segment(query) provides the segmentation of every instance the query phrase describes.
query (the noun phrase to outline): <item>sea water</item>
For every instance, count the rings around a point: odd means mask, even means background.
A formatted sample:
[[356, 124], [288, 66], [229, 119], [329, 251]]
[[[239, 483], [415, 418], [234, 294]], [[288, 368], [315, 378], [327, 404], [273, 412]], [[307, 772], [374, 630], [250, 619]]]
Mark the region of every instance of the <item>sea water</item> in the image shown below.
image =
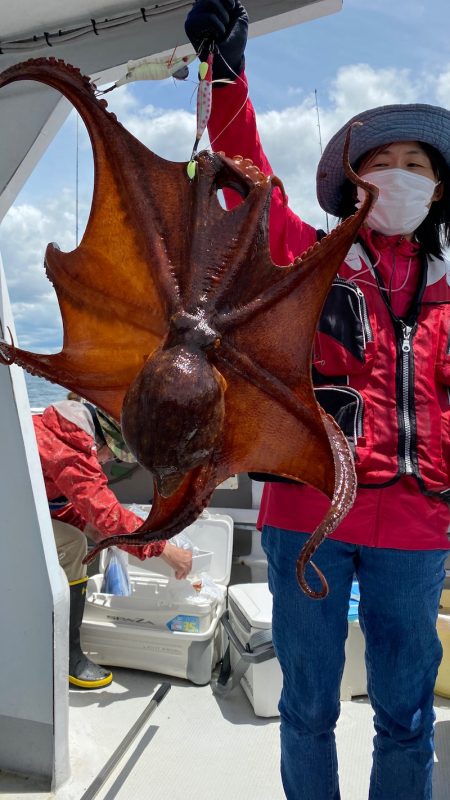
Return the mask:
[[69, 391], [63, 387], [36, 376], [25, 373], [25, 377], [30, 406], [32, 409], [43, 408], [53, 403], [66, 398]]

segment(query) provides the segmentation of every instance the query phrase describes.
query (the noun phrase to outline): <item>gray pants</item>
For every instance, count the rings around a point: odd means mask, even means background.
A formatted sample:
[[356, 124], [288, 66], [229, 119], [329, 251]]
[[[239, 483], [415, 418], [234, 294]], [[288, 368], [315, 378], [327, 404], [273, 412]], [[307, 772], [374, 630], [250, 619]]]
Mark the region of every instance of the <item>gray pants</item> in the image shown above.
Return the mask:
[[87, 567], [82, 562], [87, 552], [87, 540], [85, 535], [77, 528], [69, 524], [56, 520], [52, 520], [54, 534], [59, 562], [66, 574], [69, 583], [79, 580], [85, 577], [87, 573]]

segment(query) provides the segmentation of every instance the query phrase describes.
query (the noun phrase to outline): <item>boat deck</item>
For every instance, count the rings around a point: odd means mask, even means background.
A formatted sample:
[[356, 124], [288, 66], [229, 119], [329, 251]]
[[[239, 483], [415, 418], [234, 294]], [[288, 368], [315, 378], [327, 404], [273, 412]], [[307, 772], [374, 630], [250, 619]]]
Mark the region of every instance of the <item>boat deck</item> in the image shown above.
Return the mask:
[[[72, 776], [56, 794], [52, 794], [36, 781], [0, 772], [0, 800], [94, 800], [148, 800], [256, 800], [284, 800], [279, 772], [279, 718], [258, 718], [240, 685], [225, 698], [214, 697], [210, 685], [198, 686], [185, 680], [132, 669], [113, 668], [114, 681], [108, 688], [88, 691], [70, 688], [69, 741]], [[371, 763], [373, 728], [373, 712], [366, 696], [341, 702], [341, 712], [336, 731], [342, 800], [363, 800], [367, 798]], [[450, 800], [450, 701], [436, 695], [435, 762], [433, 800]], [[242, 527], [235, 529], [235, 553], [230, 584], [265, 581], [267, 577], [267, 565], [259, 549], [254, 550], [259, 541]], [[143, 727], [98, 793], [94, 795], [88, 789], [147, 706], [154, 692], [164, 682], [171, 683], [171, 689]], [[247, 552], [253, 542], [253, 556]]]
[[[283, 800], [284, 796], [279, 776], [279, 724], [276, 718], [257, 718], [243, 691], [238, 687], [228, 698], [220, 699], [214, 697], [209, 686], [195, 686], [185, 681], [134, 670], [114, 669], [114, 683], [106, 689], [90, 691], [70, 690], [70, 744], [72, 776], [56, 795], [57, 800], [81, 800], [87, 789], [145, 708], [154, 690], [166, 679], [172, 684], [171, 689], [139, 734], [96, 796], [100, 800], [139, 800], [150, 797], [154, 800], [242, 800]], [[342, 800], [363, 800], [367, 795], [371, 761], [372, 713], [367, 697], [342, 702], [342, 710], [337, 729]], [[450, 701], [436, 697], [436, 758], [433, 800], [450, 800]], [[55, 797], [36, 782], [0, 772], [0, 794], [3, 800], [46, 800]]]

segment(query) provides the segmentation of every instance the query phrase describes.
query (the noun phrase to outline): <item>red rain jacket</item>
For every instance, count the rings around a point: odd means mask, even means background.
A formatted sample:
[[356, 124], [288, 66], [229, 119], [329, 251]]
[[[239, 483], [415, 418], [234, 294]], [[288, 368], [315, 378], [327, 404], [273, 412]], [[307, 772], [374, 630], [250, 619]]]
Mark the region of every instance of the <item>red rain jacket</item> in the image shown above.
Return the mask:
[[[358, 243], [352, 247], [325, 304], [314, 347], [313, 362], [319, 402], [335, 416], [355, 448], [355, 462], [360, 487], [355, 504], [332, 538], [359, 544], [406, 549], [447, 548], [450, 516], [446, 500], [450, 492], [450, 290], [447, 280], [447, 264], [437, 258], [422, 262], [416, 245], [400, 237], [386, 237], [365, 228]], [[238, 154], [251, 159], [266, 175], [273, 172], [260, 144], [253, 107], [246, 97], [246, 80], [215, 90], [209, 133], [215, 149], [232, 156]], [[311, 487], [268, 482], [264, 488], [259, 524], [312, 532], [323, 517], [330, 501]], [[282, 204], [281, 192], [275, 187], [269, 218], [271, 255], [276, 264], [288, 264], [316, 241], [318, 233]], [[391, 300], [394, 316], [390, 313], [372, 267], [375, 263], [380, 284], [387, 288], [393, 274], [395, 278]], [[407, 325], [401, 320], [408, 308], [416, 309]], [[229, 192], [226, 199], [230, 206], [239, 201]]]
[[[107, 484], [107, 479], [98, 460], [93, 423], [90, 413], [84, 405], [76, 401], [61, 401], [46, 408], [42, 415], [33, 416], [35, 431], [47, 494], [49, 501], [62, 497], [68, 501], [60, 510], [50, 512], [52, 517], [72, 525], [83, 531], [89, 523], [99, 534], [99, 539], [135, 531], [142, 523], [142, 519], [123, 507]], [[153, 556], [161, 556], [166, 542], [154, 542], [143, 547], [121, 546], [124, 550], [142, 559]]]

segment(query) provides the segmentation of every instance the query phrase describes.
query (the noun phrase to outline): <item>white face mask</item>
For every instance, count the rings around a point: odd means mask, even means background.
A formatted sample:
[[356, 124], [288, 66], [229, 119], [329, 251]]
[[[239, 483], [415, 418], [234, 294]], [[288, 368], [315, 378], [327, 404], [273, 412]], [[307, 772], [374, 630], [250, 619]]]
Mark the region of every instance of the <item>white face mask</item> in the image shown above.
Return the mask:
[[[365, 180], [374, 184], [379, 188], [379, 195], [366, 220], [368, 225], [376, 231], [386, 235], [403, 234], [409, 234], [415, 231], [427, 216], [434, 191], [438, 184], [426, 177], [398, 168], [393, 168], [367, 173], [361, 177]], [[359, 209], [365, 197], [365, 191], [358, 186], [357, 194], [358, 198], [356, 205]]]

